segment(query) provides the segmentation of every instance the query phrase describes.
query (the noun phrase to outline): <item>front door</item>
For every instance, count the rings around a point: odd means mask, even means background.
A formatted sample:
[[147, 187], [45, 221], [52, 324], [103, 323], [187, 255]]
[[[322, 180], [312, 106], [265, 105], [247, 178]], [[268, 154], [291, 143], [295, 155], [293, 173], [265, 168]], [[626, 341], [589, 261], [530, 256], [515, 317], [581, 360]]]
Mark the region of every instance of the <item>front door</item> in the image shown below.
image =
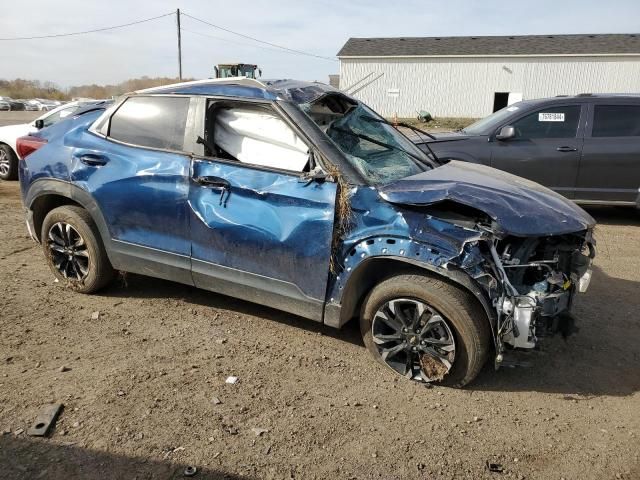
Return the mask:
[[302, 180], [301, 175], [308, 161], [308, 147], [292, 128], [271, 107], [244, 105], [238, 107], [209, 105], [204, 142], [207, 147], [202, 158], [194, 158], [189, 198], [192, 250], [192, 275], [196, 286], [273, 307], [319, 321], [322, 317], [329, 273], [336, 193], [336, 183]]
[[515, 137], [505, 140], [498, 140], [493, 138], [491, 150], [491, 166], [534, 181], [552, 189], [569, 198], [574, 196], [583, 139], [581, 123], [582, 105], [556, 106], [535, 111], [510, 123], [515, 129]]
[[591, 131], [585, 138], [577, 185], [576, 200], [589, 201], [620, 202], [634, 204], [639, 201], [640, 195], [640, 105], [606, 104], [597, 104], [592, 107], [594, 113]]

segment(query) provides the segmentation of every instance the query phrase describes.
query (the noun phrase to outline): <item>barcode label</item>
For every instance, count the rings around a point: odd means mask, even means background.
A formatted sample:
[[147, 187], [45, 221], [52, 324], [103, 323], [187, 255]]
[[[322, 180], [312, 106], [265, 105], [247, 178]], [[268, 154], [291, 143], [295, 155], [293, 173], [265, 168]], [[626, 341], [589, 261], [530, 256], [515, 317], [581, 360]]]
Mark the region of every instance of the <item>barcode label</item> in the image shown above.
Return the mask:
[[565, 115], [566, 114], [562, 113], [540, 112], [539, 115], [538, 120], [541, 122], [564, 122], [565, 120]]

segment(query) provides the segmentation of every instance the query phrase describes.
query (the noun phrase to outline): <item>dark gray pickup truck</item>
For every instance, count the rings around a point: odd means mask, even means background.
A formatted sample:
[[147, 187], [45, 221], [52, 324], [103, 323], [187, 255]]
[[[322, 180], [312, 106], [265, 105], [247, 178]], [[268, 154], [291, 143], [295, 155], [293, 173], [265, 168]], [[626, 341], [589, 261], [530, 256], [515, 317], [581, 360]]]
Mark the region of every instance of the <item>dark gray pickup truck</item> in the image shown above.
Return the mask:
[[540, 183], [579, 203], [640, 206], [640, 95], [600, 95], [584, 94], [518, 102], [494, 113], [457, 132], [432, 134], [432, 139], [418, 132], [412, 139], [425, 151], [433, 150], [441, 161], [456, 159], [491, 166]]

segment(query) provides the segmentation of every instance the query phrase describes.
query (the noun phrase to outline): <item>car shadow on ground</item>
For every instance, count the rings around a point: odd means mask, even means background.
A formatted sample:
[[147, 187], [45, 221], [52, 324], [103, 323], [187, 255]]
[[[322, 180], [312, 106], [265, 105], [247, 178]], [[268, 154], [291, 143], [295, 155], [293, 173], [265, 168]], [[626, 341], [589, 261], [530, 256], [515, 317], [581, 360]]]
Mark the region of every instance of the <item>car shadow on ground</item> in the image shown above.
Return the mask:
[[185, 308], [200, 306], [231, 311], [243, 315], [248, 315], [324, 335], [357, 345], [364, 346], [357, 322], [352, 321], [339, 330], [290, 313], [231, 297], [173, 282], [139, 275], [127, 274], [125, 281], [118, 279], [113, 286], [105, 290], [99, 294], [112, 298], [166, 298], [185, 301]]
[[598, 224], [626, 226], [640, 226], [640, 209], [633, 207], [620, 207], [598, 206], [585, 206], [584, 209], [595, 219]]
[[575, 309], [576, 323], [579, 331], [565, 340], [559, 335], [543, 340], [540, 351], [528, 352], [514, 357], [530, 363], [529, 367], [502, 368], [495, 373], [492, 357], [479, 376], [469, 389], [483, 391], [534, 391], [563, 394], [569, 400], [605, 395], [614, 396], [628, 396], [640, 391], [640, 350], [637, 341], [640, 324], [637, 314], [640, 309], [640, 283], [609, 276], [595, 265], [593, 277], [588, 293], [577, 300]]
[[[47, 439], [20, 437], [11, 434], [0, 437], [0, 477], [14, 479], [34, 479], [65, 480], [69, 479], [100, 480], [108, 478], [119, 479], [183, 479], [187, 465], [167, 461], [151, 460], [92, 450], [75, 445], [64, 445]], [[212, 480], [239, 480], [252, 478], [228, 473], [214, 469], [196, 467], [197, 471], [194, 478]]]

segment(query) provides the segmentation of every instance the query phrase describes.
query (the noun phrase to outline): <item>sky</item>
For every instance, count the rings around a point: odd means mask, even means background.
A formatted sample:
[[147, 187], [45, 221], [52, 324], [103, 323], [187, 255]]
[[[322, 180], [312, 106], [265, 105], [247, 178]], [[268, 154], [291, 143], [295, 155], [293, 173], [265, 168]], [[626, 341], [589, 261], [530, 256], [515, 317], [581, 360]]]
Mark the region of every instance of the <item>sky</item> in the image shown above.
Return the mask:
[[[292, 78], [328, 82], [328, 74], [339, 73], [339, 63], [334, 57], [349, 37], [438, 36], [459, 36], [591, 33], [640, 33], [640, 2], [636, 0], [561, 0], [511, 1], [497, 0], [469, 1], [451, 0], [435, 2], [428, 0], [246, 0], [240, 1], [218, 0], [32, 0], [26, 1], [0, 0], [0, 38], [46, 35], [80, 31], [127, 23], [168, 13], [180, 8], [182, 12], [220, 26], [276, 44], [330, 58], [324, 59], [284, 52], [214, 28], [182, 15], [183, 77], [206, 78], [212, 76], [214, 64], [231, 62], [256, 63], [262, 68], [264, 78]], [[178, 77], [176, 19], [173, 15], [146, 23], [104, 32], [59, 38], [0, 42], [0, 79], [21, 78], [54, 82], [62, 87], [92, 83], [109, 84], [144, 75]]]

